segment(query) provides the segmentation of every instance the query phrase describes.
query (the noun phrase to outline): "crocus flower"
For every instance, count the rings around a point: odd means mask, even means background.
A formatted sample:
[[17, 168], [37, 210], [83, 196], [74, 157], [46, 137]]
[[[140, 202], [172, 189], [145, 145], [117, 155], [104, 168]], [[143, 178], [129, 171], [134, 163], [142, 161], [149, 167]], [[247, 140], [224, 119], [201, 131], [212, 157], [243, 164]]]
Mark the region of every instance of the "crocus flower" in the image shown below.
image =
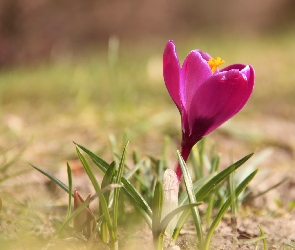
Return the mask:
[[[172, 99], [178, 108], [181, 115], [182, 132], [181, 155], [186, 162], [192, 148], [198, 141], [228, 120], [241, 110], [248, 100], [253, 90], [254, 84], [254, 70], [252, 66], [241, 64], [233, 64], [219, 71], [217, 67], [225, 62], [220, 58], [214, 59], [210, 55], [199, 50], [194, 50], [189, 53], [181, 67], [173, 41], [168, 41], [165, 48], [163, 56], [163, 73], [165, 84]], [[176, 169], [176, 173], [180, 181], [182, 174], [181, 169], [178, 163]]]

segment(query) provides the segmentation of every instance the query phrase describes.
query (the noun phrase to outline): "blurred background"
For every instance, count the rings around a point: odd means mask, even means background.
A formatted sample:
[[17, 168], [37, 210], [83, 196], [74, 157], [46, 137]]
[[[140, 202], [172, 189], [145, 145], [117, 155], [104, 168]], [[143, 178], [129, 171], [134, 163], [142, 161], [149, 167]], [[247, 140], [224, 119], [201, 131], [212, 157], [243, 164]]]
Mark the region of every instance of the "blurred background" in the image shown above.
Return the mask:
[[294, 161], [295, 139], [294, 117], [295, 77], [294, 69], [295, 47], [295, 0], [201, 1], [151, 0], [147, 1], [129, 0], [120, 1], [110, 0], [77, 0], [73, 1], [59, 0], [1, 0], [0, 5], [0, 132], [0, 145], [3, 155], [9, 155], [9, 150], [16, 150], [29, 143], [23, 159], [45, 167], [65, 166], [65, 162], [76, 157], [72, 140], [108, 157], [109, 147], [108, 137], [113, 133], [121, 144], [125, 134], [131, 141], [130, 147], [139, 149], [142, 154], [161, 154], [165, 136], [172, 139], [173, 153], [178, 146], [181, 138], [179, 114], [164, 86], [162, 75], [162, 53], [167, 40], [174, 39], [181, 62], [191, 50], [198, 48], [208, 52], [214, 57], [219, 56], [228, 64], [241, 63], [253, 65], [257, 74], [255, 91], [246, 107], [233, 119], [208, 137], [208, 141], [216, 144], [217, 150], [225, 154], [225, 162], [230, 154], [236, 159], [250, 152], [272, 147], [276, 156], [271, 158], [269, 165], [289, 168]]
[[76, 0], [69, 3], [68, 1], [44, 0], [37, 1], [31, 0], [2, 0], [0, 4], [0, 46], [1, 50], [0, 59], [1, 67], [13, 65], [52, 60], [57, 57], [62, 57], [66, 55], [76, 55], [84, 51], [100, 48], [106, 48], [110, 37], [115, 36], [122, 42], [134, 43], [141, 41], [147, 44], [158, 40], [183, 36], [187, 38], [196, 37], [212, 34], [224, 34], [234, 36], [263, 35], [282, 32], [293, 27], [295, 20], [294, 13], [295, 5], [293, 0], [263, 0], [258, 3], [254, 0], [246, 1], [229, 1], [221, 2], [216, 0], [202, 1], [189, 0], [184, 2], [173, 0], [169, 1], [161, 0], [140, 1], [132, 0], [119, 1], [91, 0], [82, 1]]

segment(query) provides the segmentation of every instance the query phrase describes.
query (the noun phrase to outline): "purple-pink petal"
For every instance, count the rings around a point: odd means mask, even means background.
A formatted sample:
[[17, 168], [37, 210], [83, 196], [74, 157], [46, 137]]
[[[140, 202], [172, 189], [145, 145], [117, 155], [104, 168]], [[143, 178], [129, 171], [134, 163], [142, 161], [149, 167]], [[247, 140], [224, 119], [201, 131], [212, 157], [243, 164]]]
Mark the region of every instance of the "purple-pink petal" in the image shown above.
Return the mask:
[[211, 57], [209, 54], [198, 49], [194, 50], [192, 50], [196, 53], [200, 53], [201, 55], [204, 60], [208, 61], [212, 58]]
[[181, 98], [185, 108], [187, 112], [189, 106], [196, 91], [205, 80], [212, 76], [212, 72], [207, 62], [198, 51], [191, 51], [186, 58], [181, 69], [180, 86], [180, 90], [182, 95]]
[[254, 80], [254, 69], [250, 66], [242, 66], [245, 68], [240, 70], [233, 67], [228, 71], [223, 70], [220, 72], [207, 79], [196, 91], [188, 111], [188, 120], [190, 128], [190, 134], [200, 135], [204, 136], [211, 132], [236, 114], [245, 105], [253, 90]]
[[163, 75], [166, 86], [169, 93], [172, 99], [178, 108], [180, 110], [181, 110], [182, 104], [180, 94], [180, 66], [178, 58], [175, 47], [173, 41], [169, 41], [166, 45], [163, 56]]

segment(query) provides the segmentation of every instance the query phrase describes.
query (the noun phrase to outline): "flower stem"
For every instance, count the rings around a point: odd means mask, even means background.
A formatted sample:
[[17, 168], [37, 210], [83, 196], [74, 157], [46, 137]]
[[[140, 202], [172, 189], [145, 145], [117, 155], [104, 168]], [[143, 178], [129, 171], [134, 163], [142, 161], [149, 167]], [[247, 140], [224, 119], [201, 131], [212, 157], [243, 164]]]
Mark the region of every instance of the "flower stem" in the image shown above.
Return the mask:
[[[186, 162], [190, 154], [192, 147], [193, 146], [182, 145], [181, 150], [181, 155], [184, 161]], [[181, 180], [182, 176], [182, 172], [179, 162], [178, 162], [176, 166], [175, 171], [179, 182]]]

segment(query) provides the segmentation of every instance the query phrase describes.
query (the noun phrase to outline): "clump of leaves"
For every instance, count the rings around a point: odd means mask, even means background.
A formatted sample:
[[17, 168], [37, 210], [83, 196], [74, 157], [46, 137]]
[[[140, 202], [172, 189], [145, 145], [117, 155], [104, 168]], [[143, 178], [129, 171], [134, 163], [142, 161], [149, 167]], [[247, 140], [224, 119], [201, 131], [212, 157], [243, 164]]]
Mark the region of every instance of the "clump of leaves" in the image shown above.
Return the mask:
[[[54, 237], [61, 236], [64, 230], [70, 226], [73, 220], [72, 230], [84, 236], [91, 244], [95, 244], [94, 239], [98, 239], [115, 249], [119, 249], [118, 236], [118, 225], [126, 213], [121, 203], [127, 200], [147, 224], [151, 230], [154, 240], [155, 249], [163, 249], [164, 234], [170, 235], [175, 243], [181, 230], [189, 217], [192, 216], [196, 229], [199, 249], [209, 249], [213, 233], [223, 216], [233, 205], [238, 197], [257, 173], [257, 170], [251, 171], [236, 187], [229, 177], [254, 154], [249, 154], [223, 170], [219, 172], [219, 156], [212, 153], [209, 161], [205, 156], [204, 141], [201, 141], [195, 149], [191, 159], [194, 173], [190, 173], [189, 168], [182, 158], [179, 152], [177, 152], [178, 158], [183, 174], [185, 187], [176, 198], [177, 204], [167, 212], [163, 213], [167, 205], [167, 198], [164, 203], [164, 196], [167, 189], [163, 189], [163, 174], [167, 168], [165, 156], [159, 159], [149, 157], [140, 159], [137, 153], [133, 152], [131, 161], [126, 161], [128, 142], [124, 146], [120, 156], [117, 152], [116, 142], [112, 139], [114, 161], [109, 163], [82, 145], [75, 144], [78, 156], [93, 186], [96, 193], [84, 200], [79, 196], [77, 191], [73, 192], [71, 168], [67, 164], [68, 174], [68, 186], [49, 173], [36, 166], [34, 168], [51, 179], [69, 194], [67, 218], [63, 221], [55, 222], [57, 229]], [[208, 230], [204, 234], [201, 218], [201, 214], [197, 206], [202, 203], [207, 203], [206, 219]], [[96, 196], [99, 200], [99, 211], [92, 212], [89, 205]], [[98, 183], [93, 168], [98, 168], [103, 174], [102, 182]], [[94, 164], [92, 168], [82, 153], [88, 155]], [[72, 200], [73, 196], [76, 203], [72, 212]], [[205, 164], [209, 167], [207, 172], [204, 168]], [[213, 208], [217, 211], [213, 217]], [[172, 185], [180, 185], [177, 181]], [[166, 230], [169, 224], [171, 229]], [[163, 173], [158, 175], [159, 171]], [[133, 163], [133, 167], [129, 166]]]

